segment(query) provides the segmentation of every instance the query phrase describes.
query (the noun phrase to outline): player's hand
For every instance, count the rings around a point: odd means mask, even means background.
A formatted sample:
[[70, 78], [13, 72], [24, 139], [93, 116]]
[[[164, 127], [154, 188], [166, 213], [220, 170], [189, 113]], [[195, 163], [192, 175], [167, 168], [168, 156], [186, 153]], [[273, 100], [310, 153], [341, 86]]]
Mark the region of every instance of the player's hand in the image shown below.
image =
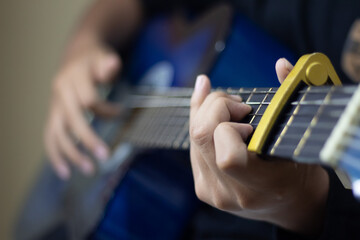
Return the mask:
[[52, 91], [52, 95], [47, 122], [44, 133], [45, 149], [52, 164], [58, 175], [63, 179], [67, 179], [71, 176], [69, 164], [73, 164], [85, 174], [92, 174], [95, 169], [90, 157], [77, 148], [77, 143], [83, 145], [90, 154], [100, 161], [104, 161], [108, 158], [109, 150], [107, 146], [96, 134], [85, 117], [85, 112], [88, 111], [101, 116], [109, 117], [118, 115], [120, 110], [119, 106], [110, 103], [102, 99], [98, 94], [97, 87], [102, 84], [106, 84], [113, 80], [115, 74], [119, 71], [121, 64], [120, 58], [112, 51], [97, 41], [89, 41], [77, 46], [61, 67], [53, 82]]
[[[206, 76], [198, 76], [195, 88], [191, 101], [190, 126], [191, 152], [191, 160], [197, 196], [205, 202], [217, 208], [245, 218], [267, 221], [293, 231], [304, 233], [311, 233], [318, 232], [321, 227], [328, 189], [328, 176], [325, 170], [319, 166], [302, 164], [277, 159], [267, 160], [261, 159], [254, 153], [248, 151], [245, 142], [253, 130], [251, 125], [236, 123], [250, 112], [250, 107], [241, 102], [240, 98], [226, 95], [218, 92], [210, 93], [210, 82]], [[293, 66], [281, 59], [276, 66], [279, 79], [282, 82]]]

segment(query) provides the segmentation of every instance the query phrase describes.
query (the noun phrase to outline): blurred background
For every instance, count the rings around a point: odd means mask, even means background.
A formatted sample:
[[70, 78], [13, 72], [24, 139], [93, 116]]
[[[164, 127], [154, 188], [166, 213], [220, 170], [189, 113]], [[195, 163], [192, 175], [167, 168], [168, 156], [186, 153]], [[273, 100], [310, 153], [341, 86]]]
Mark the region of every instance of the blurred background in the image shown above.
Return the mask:
[[91, 0], [79, 0], [75, 1], [69, 0], [56, 1], [52, 0], [32, 0], [28, 1], [12, 0], [0, 0], [0, 132], [1, 136], [0, 143], [0, 239], [11, 239], [11, 229], [24, 198], [34, 179], [36, 173], [42, 161], [43, 150], [42, 139], [42, 131], [45, 120], [50, 94], [50, 89], [52, 78], [56, 71], [61, 54], [67, 39], [79, 17]]

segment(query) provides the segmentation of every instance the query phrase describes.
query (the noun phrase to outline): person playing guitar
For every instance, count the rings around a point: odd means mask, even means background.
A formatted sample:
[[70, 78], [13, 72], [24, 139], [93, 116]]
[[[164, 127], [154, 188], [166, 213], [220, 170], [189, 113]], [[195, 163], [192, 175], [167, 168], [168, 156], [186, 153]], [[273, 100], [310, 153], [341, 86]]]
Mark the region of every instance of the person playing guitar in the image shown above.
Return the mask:
[[[253, 130], [250, 125], [235, 122], [245, 117], [251, 110], [240, 98], [218, 92], [210, 93], [211, 86], [209, 78], [203, 74], [197, 77], [191, 103], [190, 120], [191, 162], [196, 194], [201, 200], [216, 208], [232, 214], [234, 219], [239, 217], [269, 223], [274, 226], [276, 239], [290, 239], [311, 237], [327, 239], [347, 236], [352, 239], [360, 236], [357, 228], [360, 226], [360, 206], [352, 199], [351, 192], [343, 189], [333, 172], [318, 165], [301, 164], [277, 159], [265, 161], [254, 153], [248, 151], [246, 142]], [[54, 79], [53, 92], [44, 134], [45, 149], [53, 167], [60, 178], [67, 181], [71, 175], [70, 166], [73, 165], [86, 175], [94, 174], [95, 167], [90, 158], [94, 157], [100, 162], [106, 162], [110, 155], [110, 149], [106, 144], [94, 131], [84, 117], [84, 112], [91, 111], [96, 115], [111, 117], [121, 115], [121, 106], [105, 101], [98, 95], [97, 86], [111, 83], [117, 73], [122, 70], [122, 56], [118, 54], [118, 50], [124, 54], [143, 23], [149, 17], [179, 6], [180, 2], [165, 4], [161, 1], [121, 0], [106, 1], [98, 0], [92, 5], [70, 41], [58, 72]], [[306, 26], [310, 29], [298, 27], [303, 17], [295, 18], [293, 27], [284, 18], [303, 13], [299, 4], [269, 0], [262, 4], [249, 1], [230, 1], [235, 9], [243, 12], [268, 31], [273, 30], [276, 37], [282, 38], [298, 53], [325, 49], [317, 43], [322, 42], [320, 34], [314, 46], [307, 46], [318, 26]], [[340, 58], [339, 43], [346, 42], [344, 38], [351, 24], [360, 13], [359, 1], [350, 1], [342, 6], [347, 9], [352, 9], [343, 23], [336, 38], [336, 51], [327, 50], [330, 57]], [[286, 59], [280, 59], [276, 64], [276, 70], [280, 83], [284, 80], [293, 67]], [[352, 77], [356, 71], [353, 62], [354, 56], [345, 49], [343, 64], [353, 66], [346, 68]], [[200, 2], [190, 3], [184, 4], [196, 12], [219, 1]], [[303, 8], [328, 3], [329, 9], [336, 1], [309, 1]], [[262, 14], [266, 17], [270, 12], [274, 17], [268, 23], [258, 15]], [[76, 145], [79, 141], [91, 156], [79, 150]], [[300, 28], [293, 36], [285, 32], [291, 28]], [[335, 218], [341, 218], [342, 223], [335, 223]], [[336, 63], [335, 67], [338, 71], [341, 63]], [[346, 79], [345, 74], [341, 72], [341, 78]], [[355, 34], [348, 36], [359, 36]]]

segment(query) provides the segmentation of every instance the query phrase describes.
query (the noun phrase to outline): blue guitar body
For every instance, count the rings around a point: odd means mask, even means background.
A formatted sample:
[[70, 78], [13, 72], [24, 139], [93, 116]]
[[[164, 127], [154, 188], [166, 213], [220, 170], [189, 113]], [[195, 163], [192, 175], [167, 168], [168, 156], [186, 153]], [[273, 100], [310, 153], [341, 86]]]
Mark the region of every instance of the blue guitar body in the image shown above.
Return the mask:
[[[188, 152], [164, 150], [144, 150], [134, 158], [126, 172], [116, 179], [114, 188], [109, 187], [113, 172], [101, 175], [88, 179], [75, 172], [75, 176], [69, 183], [63, 183], [46, 167], [36, 183], [34, 190], [30, 195], [22, 213], [18, 225], [18, 239], [28, 239], [35, 236], [39, 239], [53, 239], [49, 236], [62, 236], [62, 238], [82, 238], [86, 236], [92, 239], [177, 239], [181, 237], [198, 205], [198, 201], [195, 195]], [[183, 18], [170, 18], [165, 16], [154, 19], [142, 32], [127, 65], [125, 75], [132, 85], [173, 86], [183, 86], [192, 87], [197, 75], [203, 73], [208, 74], [214, 87], [275, 87], [279, 85], [276, 77], [274, 65], [278, 58], [286, 57], [292, 62], [295, 57], [280, 44], [260, 30], [242, 16], [233, 16], [228, 8], [221, 7], [201, 17], [190, 21]], [[119, 87], [115, 86], [114, 90], [110, 95], [110, 100], [118, 99]], [[102, 196], [104, 188], [111, 188], [112, 193], [109, 198]], [[95, 129], [107, 124], [97, 120], [94, 123]], [[53, 218], [47, 229], [43, 223]], [[48, 202], [48, 194], [53, 194], [52, 202]], [[42, 206], [40, 210], [33, 206]], [[105, 210], [102, 204], [107, 203]], [[57, 213], [61, 217], [53, 217]], [[100, 210], [101, 216], [96, 215]]]
[[[232, 19], [230, 34], [226, 38], [213, 41], [216, 30], [214, 26], [206, 25], [180, 42], [174, 43], [171, 25], [167, 18], [160, 18], [151, 23], [141, 36], [133, 55], [127, 75], [138, 85], [165, 86], [193, 86], [195, 78], [203, 68], [202, 63], [209, 50], [218, 53], [205, 73], [209, 75], [214, 87], [274, 87], [279, 85], [276, 77], [274, 65], [277, 59], [281, 57], [286, 57], [292, 61], [293, 57], [289, 51], [247, 21], [244, 17], [237, 16]], [[198, 204], [194, 191], [189, 155], [187, 152], [175, 151], [151, 150], [136, 157], [127, 173], [116, 189], [113, 197], [106, 208], [105, 214], [91, 238], [95, 239], [176, 239], [181, 238]]]

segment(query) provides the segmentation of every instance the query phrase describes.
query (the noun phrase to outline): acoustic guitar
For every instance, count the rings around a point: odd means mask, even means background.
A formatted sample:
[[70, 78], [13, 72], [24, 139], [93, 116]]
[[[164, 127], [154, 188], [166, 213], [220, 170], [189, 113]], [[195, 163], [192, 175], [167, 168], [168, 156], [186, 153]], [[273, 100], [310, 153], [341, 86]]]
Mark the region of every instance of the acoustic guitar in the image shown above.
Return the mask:
[[[188, 131], [189, 101], [192, 92], [192, 88], [181, 88], [192, 86], [196, 75], [203, 72], [211, 76], [214, 87], [221, 86], [222, 90], [234, 95], [239, 94], [245, 102], [253, 107], [253, 111], [243, 122], [250, 123], [256, 129], [248, 147], [259, 154], [292, 159], [300, 162], [324, 164], [347, 172], [354, 184], [359, 176], [357, 159], [359, 155], [358, 144], [358, 120], [356, 112], [359, 104], [357, 86], [342, 87], [328, 59], [322, 54], [307, 55], [301, 58], [280, 89], [272, 66], [279, 57], [293, 58], [292, 54], [278, 43], [258, 29], [241, 16], [233, 16], [227, 6], [219, 6], [191, 24], [178, 17], [159, 17], [146, 27], [135, 45], [129, 67], [124, 75], [131, 80], [132, 87], [115, 86], [109, 96], [110, 101], [123, 101], [129, 109], [127, 117], [110, 121], [94, 120], [92, 124], [98, 132], [112, 147], [113, 155], [107, 163], [99, 166], [97, 174], [90, 178], [84, 177], [75, 168], [70, 182], [61, 182], [46, 163], [25, 205], [17, 226], [18, 239], [50, 239], [56, 235], [64, 239], [82, 239], [89, 236], [94, 239], [145, 239], [153, 237], [159, 239], [174, 239], [179, 237], [197, 207], [198, 202], [194, 193], [190, 165], [188, 159], [189, 139]], [[330, 83], [338, 86], [318, 86]]]

